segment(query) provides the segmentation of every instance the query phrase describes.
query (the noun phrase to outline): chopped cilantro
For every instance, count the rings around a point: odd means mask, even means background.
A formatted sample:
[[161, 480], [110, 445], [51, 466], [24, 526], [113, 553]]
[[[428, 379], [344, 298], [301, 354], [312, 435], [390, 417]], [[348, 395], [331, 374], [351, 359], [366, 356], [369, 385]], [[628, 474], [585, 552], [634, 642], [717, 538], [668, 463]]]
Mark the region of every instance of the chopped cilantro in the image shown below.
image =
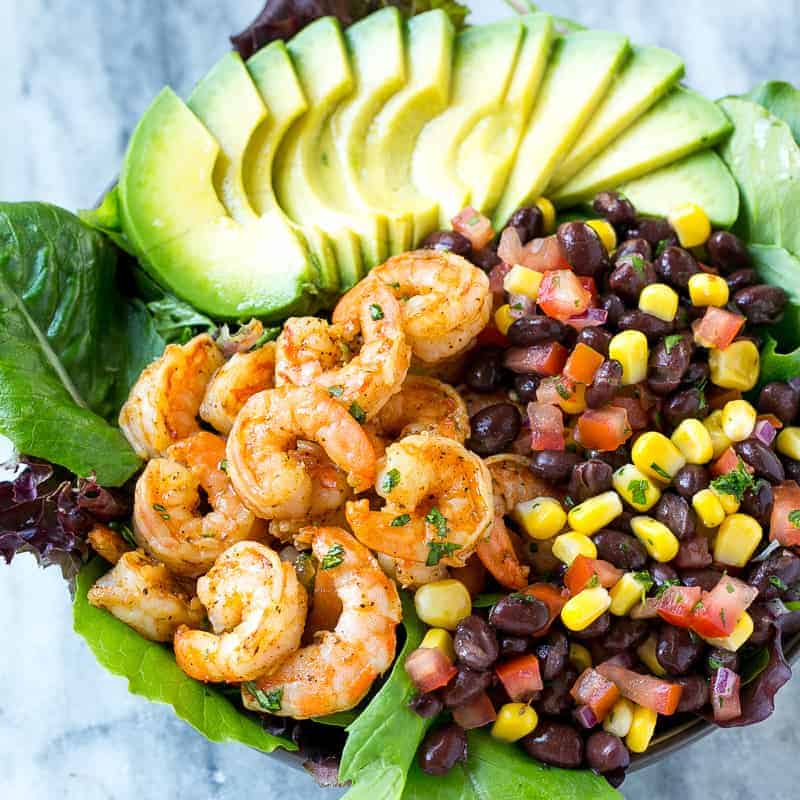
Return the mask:
[[665, 351], [668, 355], [674, 347], [681, 341], [682, 337], [680, 334], [672, 334], [674, 335], [669, 335], [664, 338]]
[[555, 388], [557, 392], [561, 398], [566, 400], [570, 399], [572, 395], [568, 389], [559, 379], [555, 379], [554, 384]]
[[741, 502], [745, 493], [749, 489], [755, 489], [756, 485], [752, 477], [745, 467], [744, 463], [740, 457], [737, 465], [734, 469], [712, 481], [711, 486], [718, 494], [731, 495], [739, 502]]
[[321, 562], [321, 570], [327, 570], [332, 569], [339, 566], [344, 561], [344, 547], [340, 544], [335, 544], [329, 549], [327, 554], [323, 558]]
[[227, 459], [223, 459], [219, 462], [218, 466], [220, 470], [227, 473], [228, 469], [228, 463]]
[[328, 392], [331, 397], [339, 398], [343, 395], [344, 387], [340, 385], [335, 386], [328, 387]]
[[644, 570], [633, 573], [633, 579], [643, 586], [643, 591], [646, 592], [650, 590], [654, 584], [654, 581], [649, 571]]
[[668, 482], [672, 480], [672, 476], [668, 472], [655, 462], [652, 462], [650, 466], [651, 469], [662, 478]]
[[162, 504], [156, 503], [151, 506], [159, 515], [164, 521], [172, 519], [170, 515]]
[[594, 588], [600, 585], [599, 576], [594, 572], [589, 580], [586, 584], [584, 588]]
[[246, 690], [254, 697], [261, 708], [266, 711], [274, 713], [281, 710], [281, 705], [283, 693], [283, 688], [279, 688], [266, 692], [258, 688], [254, 682], [250, 681], [244, 684]]
[[636, 480], [631, 480], [628, 485], [628, 490], [631, 494], [633, 503], [639, 505], [647, 505], [647, 494], [650, 484], [646, 479], [638, 479]]
[[110, 528], [118, 533], [128, 545], [134, 548], [138, 547], [133, 533], [130, 527], [127, 525], [118, 521], [112, 521], [108, 523]]
[[726, 590], [728, 593], [732, 593], [736, 592], [734, 587], [731, 583], [727, 583], [726, 586]]
[[399, 470], [392, 468], [384, 476], [381, 485], [382, 492], [389, 492], [399, 484], [401, 477]]
[[564, 500], [564, 504], [565, 504], [567, 508], [572, 508], [576, 505], [576, 501], [569, 495], [567, 495]]
[[681, 584], [680, 579], [668, 579], [659, 585], [656, 591], [655, 596], [660, 597], [670, 588], [674, 586], [680, 586]]
[[473, 226], [477, 224], [478, 223], [480, 219], [480, 215], [476, 213], [471, 217], [468, 219], [466, 224], [469, 226]]
[[410, 515], [406, 514], [402, 514], [391, 521], [390, 526], [393, 527], [401, 527], [407, 525], [410, 521]]
[[665, 239], [661, 239], [657, 244], [655, 252], [655, 256], [656, 258], [662, 255], [663, 253], [669, 245], [669, 240]]
[[719, 616], [721, 621], [723, 625], [726, 625], [726, 612], [724, 608], [720, 609]]
[[436, 507], [432, 507], [425, 518], [426, 522], [435, 528], [438, 536], [443, 538], [446, 537], [448, 528], [447, 520], [443, 514]]
[[800, 509], [796, 509], [789, 512], [788, 517], [789, 522], [795, 527], [800, 528]]
[[635, 253], [630, 256], [630, 262], [635, 271], [640, 275], [645, 275], [644, 260], [641, 255]]
[[369, 308], [370, 308], [370, 315], [372, 320], [376, 321], [384, 319], [384, 313], [381, 306], [377, 304], [371, 304]]
[[709, 667], [713, 670], [717, 670], [722, 668], [723, 664], [717, 659], [713, 657], [708, 657], [708, 663]]
[[785, 583], [780, 577], [775, 575], [771, 575], [768, 579], [769, 583], [776, 588], [781, 592], [787, 591], [789, 587]]
[[461, 549], [461, 545], [449, 542], [432, 541], [427, 543], [429, 549], [429, 553], [426, 562], [426, 566], [432, 567], [438, 565], [442, 558], [448, 557], [457, 550]]
[[509, 598], [528, 604], [530, 604], [536, 601], [536, 598], [532, 595], [528, 594], [524, 592], [515, 592], [511, 594], [510, 593]]
[[366, 420], [366, 412], [362, 409], [358, 403], [354, 401], [350, 406], [348, 410], [351, 415], [357, 422], [362, 423]]

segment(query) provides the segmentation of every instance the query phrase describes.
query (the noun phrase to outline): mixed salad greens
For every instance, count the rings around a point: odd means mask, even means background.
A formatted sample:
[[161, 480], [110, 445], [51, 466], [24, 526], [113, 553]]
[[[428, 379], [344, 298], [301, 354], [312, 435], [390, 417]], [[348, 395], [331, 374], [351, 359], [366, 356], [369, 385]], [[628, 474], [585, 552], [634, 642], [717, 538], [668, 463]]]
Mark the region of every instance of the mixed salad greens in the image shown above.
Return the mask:
[[[179, 670], [168, 648], [146, 640], [108, 614], [89, 605], [85, 593], [105, 567], [99, 558], [86, 562], [89, 551], [85, 537], [94, 520], [112, 520], [124, 515], [125, 493], [120, 490], [142, 466], [113, 421], [137, 376], [167, 345], [216, 328], [216, 322], [161, 287], [138, 265], [121, 230], [113, 192], [100, 208], [79, 218], [68, 211], [40, 203], [0, 204], [0, 431], [21, 455], [9, 459], [0, 476], [0, 552], [8, 563], [17, 553], [32, 552], [43, 565], [58, 564], [75, 586], [74, 624], [105, 668], [128, 679], [131, 692], [174, 706], [175, 712], [212, 741], [237, 741], [266, 752], [298, 749], [290, 728], [273, 734], [221, 690], [196, 683]], [[433, 780], [414, 765], [414, 755], [429, 723], [407, 707], [414, 690], [403, 667], [404, 656], [420, 644], [424, 631], [408, 598], [404, 598], [405, 644], [390, 675], [357, 718], [347, 714], [320, 722], [348, 729], [338, 777], [353, 784], [348, 797], [418, 798], [613, 797], [617, 793], [599, 776], [544, 767], [479, 731], [469, 735], [469, 759], [445, 777]], [[761, 357], [762, 382], [800, 376], [800, 91], [787, 83], [768, 82], [744, 96], [721, 99], [718, 104], [734, 128], [717, 150], [740, 189], [740, 212], [732, 229], [747, 243], [760, 279], [784, 288], [790, 300], [782, 322], [766, 333]], [[232, 41], [245, 57], [277, 38], [288, 38], [313, 20], [331, 13], [347, 25], [386, 3], [310, 0], [286, 0], [268, 5], [258, 19]], [[776, 683], [787, 678], [779, 650], [770, 657], [776, 662], [760, 665], [769, 681], [754, 681], [744, 702], [753, 706], [753, 717], [769, 716]], [[443, 8], [457, 27], [463, 26], [467, 10], [455, 1], [391, 3], [408, 16], [433, 8]]]

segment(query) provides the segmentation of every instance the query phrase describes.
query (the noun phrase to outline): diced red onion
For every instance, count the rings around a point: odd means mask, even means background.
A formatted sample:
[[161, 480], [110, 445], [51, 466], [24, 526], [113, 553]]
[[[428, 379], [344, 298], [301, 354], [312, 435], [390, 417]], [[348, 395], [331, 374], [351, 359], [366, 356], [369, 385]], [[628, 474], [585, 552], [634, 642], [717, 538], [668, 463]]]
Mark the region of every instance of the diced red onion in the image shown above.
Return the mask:
[[580, 726], [585, 729], [588, 730], [594, 727], [598, 724], [598, 720], [593, 710], [587, 705], [581, 705], [573, 713], [573, 717]]
[[767, 420], [757, 420], [754, 430], [754, 436], [769, 448], [771, 446], [777, 434], [775, 427]]
[[598, 308], [589, 308], [582, 314], [566, 320], [566, 324], [579, 331], [587, 327], [595, 327], [605, 325], [608, 315], [606, 310]]
[[467, 703], [458, 707], [453, 710], [453, 717], [456, 723], [466, 730], [482, 727], [495, 721], [496, 717], [496, 713], [491, 701], [485, 692], [482, 692]]
[[440, 650], [433, 648], [417, 648], [407, 658], [405, 664], [406, 671], [411, 681], [420, 693], [427, 693], [446, 685], [456, 674], [457, 670], [452, 663]]
[[503, 231], [498, 248], [498, 256], [507, 264], [512, 265], [521, 263], [523, 258], [523, 246], [517, 230], [513, 227], [509, 226]]
[[735, 718], [741, 715], [740, 688], [740, 677], [736, 672], [726, 667], [721, 667], [714, 674], [712, 681], [711, 700], [715, 720], [724, 722]]

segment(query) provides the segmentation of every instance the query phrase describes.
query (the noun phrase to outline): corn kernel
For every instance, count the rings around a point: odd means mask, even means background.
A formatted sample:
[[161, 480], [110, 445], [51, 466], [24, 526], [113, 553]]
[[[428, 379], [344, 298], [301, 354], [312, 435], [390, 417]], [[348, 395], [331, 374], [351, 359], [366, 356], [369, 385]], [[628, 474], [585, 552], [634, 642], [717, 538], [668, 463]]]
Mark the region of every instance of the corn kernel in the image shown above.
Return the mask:
[[748, 391], [756, 385], [759, 376], [760, 362], [759, 351], [751, 340], [740, 340], [734, 342], [724, 349], [712, 349], [709, 353], [709, 363], [711, 382], [723, 388]]
[[436, 649], [443, 653], [451, 662], [455, 662], [456, 658], [454, 648], [453, 638], [450, 633], [442, 628], [431, 628], [426, 633], [420, 645], [423, 648]]
[[429, 626], [451, 630], [455, 630], [459, 622], [470, 614], [472, 610], [472, 604], [469, 592], [463, 583], [454, 579], [446, 579], [422, 585], [416, 592], [414, 596], [415, 609], [420, 619]]
[[634, 704], [626, 698], [619, 698], [603, 721], [603, 729], [607, 732], [612, 734], [620, 738], [627, 736], [631, 726], [633, 718]]
[[645, 641], [641, 643], [637, 649], [637, 654], [642, 662], [650, 671], [650, 672], [658, 677], [662, 677], [666, 675], [666, 671], [657, 659], [657, 649], [658, 639], [655, 634], [651, 634]]
[[562, 623], [570, 630], [575, 631], [584, 630], [602, 615], [609, 608], [611, 601], [608, 591], [600, 585], [583, 590], [568, 600], [562, 609], [561, 614]]
[[613, 474], [612, 480], [614, 488], [626, 502], [638, 511], [646, 511], [653, 507], [661, 498], [661, 490], [633, 464], [627, 464], [616, 470]]
[[568, 397], [558, 397], [558, 406], [568, 415], [576, 415], [581, 413], [587, 409], [586, 396], [586, 386], [582, 383], [576, 383], [572, 386]]
[[680, 423], [671, 436], [671, 441], [679, 450], [689, 464], [705, 464], [711, 461], [714, 455], [713, 443], [709, 432], [702, 422], [696, 419], [687, 419]]
[[639, 309], [666, 322], [673, 321], [677, 313], [679, 301], [677, 293], [665, 284], [656, 283], [645, 286], [642, 290], [639, 297]]
[[629, 385], [639, 383], [647, 377], [649, 350], [647, 339], [642, 332], [634, 330], [626, 330], [615, 335], [609, 345], [609, 358], [620, 362], [623, 371], [621, 381], [623, 385]]
[[697, 307], [705, 307], [709, 306], [724, 307], [729, 301], [729, 288], [727, 282], [719, 276], [701, 272], [690, 277], [688, 284], [689, 293], [692, 304]]
[[597, 558], [597, 551], [596, 547], [590, 538], [583, 533], [572, 531], [558, 535], [553, 542], [552, 550], [552, 554], [562, 562], [570, 565], [575, 558], [579, 555], [583, 555], [589, 558]]
[[749, 561], [762, 539], [762, 529], [757, 520], [746, 514], [736, 513], [727, 517], [720, 526], [713, 548], [714, 561], [726, 565], [736, 567], [744, 567]]
[[567, 514], [558, 500], [548, 497], [541, 497], [519, 503], [515, 506], [512, 516], [518, 522], [529, 537], [535, 540], [545, 540], [553, 537], [563, 530], [567, 520]]
[[678, 236], [681, 246], [685, 248], [697, 247], [705, 243], [711, 234], [711, 224], [708, 216], [702, 208], [694, 203], [687, 203], [673, 209], [668, 215], [667, 219]]
[[657, 721], [657, 711], [634, 704], [632, 719], [629, 731], [625, 738], [625, 741], [630, 751], [634, 753], [642, 753], [646, 751], [654, 734]]
[[679, 548], [679, 541], [666, 525], [651, 517], [645, 516], [632, 517], [630, 522], [632, 531], [644, 546], [651, 558], [661, 563], [669, 562], [676, 556]]
[[692, 505], [700, 520], [707, 528], [715, 528], [721, 524], [726, 516], [724, 508], [719, 498], [709, 487], [696, 493], [692, 499]]
[[778, 434], [776, 442], [776, 447], [779, 453], [795, 460], [800, 460], [800, 427], [790, 426], [785, 428]]
[[584, 646], [576, 642], [572, 642], [569, 646], [568, 657], [570, 663], [580, 674], [586, 669], [591, 667], [593, 663], [592, 657], [590, 651]]
[[733, 442], [740, 442], [750, 437], [756, 424], [757, 416], [757, 411], [748, 401], [739, 399], [730, 401], [723, 406], [721, 420], [724, 433]]
[[708, 638], [704, 640], [713, 647], [735, 652], [749, 639], [754, 630], [754, 623], [752, 618], [745, 610], [738, 620], [734, 629], [728, 636]]
[[703, 422], [711, 438], [713, 453], [713, 457], [717, 458], [730, 447], [732, 443], [725, 433], [722, 424], [722, 413], [720, 409], [711, 413]]
[[652, 479], [664, 483], [669, 483], [679, 470], [685, 466], [686, 460], [679, 449], [663, 434], [654, 431], [650, 431], [640, 436], [635, 442], [631, 451], [631, 457], [634, 464], [639, 470]]
[[521, 265], [514, 265], [505, 277], [503, 285], [504, 290], [511, 294], [523, 295], [533, 300], [537, 299], [539, 290], [543, 277], [543, 273], [526, 267]]
[[623, 513], [623, 507], [619, 496], [614, 490], [610, 490], [590, 498], [572, 508], [568, 514], [568, 524], [576, 531], [590, 535], [609, 525], [615, 519]]
[[515, 742], [534, 731], [538, 724], [538, 714], [530, 705], [523, 703], [508, 703], [503, 705], [497, 713], [497, 717], [491, 729], [491, 734], [494, 738], [511, 743]]
[[495, 325], [497, 329], [502, 335], [506, 335], [511, 325], [515, 320], [512, 314], [509, 304], [504, 304], [495, 311], [494, 318]]
[[609, 611], [616, 616], [626, 616], [637, 604], [643, 600], [643, 596], [646, 588], [644, 584], [638, 580], [635, 572], [629, 572], [624, 574], [610, 590], [610, 595], [612, 600]]
[[605, 219], [590, 219], [585, 223], [595, 231], [603, 244], [607, 252], [611, 252], [617, 248], [617, 236], [614, 227]]
[[534, 204], [540, 211], [542, 213], [543, 221], [543, 226], [545, 234], [550, 234], [555, 230], [556, 212], [552, 202], [547, 197], [539, 197]]
[[712, 486], [711, 489], [719, 500], [726, 515], [730, 515], [736, 513], [739, 509], [741, 504], [735, 495], [722, 493]]

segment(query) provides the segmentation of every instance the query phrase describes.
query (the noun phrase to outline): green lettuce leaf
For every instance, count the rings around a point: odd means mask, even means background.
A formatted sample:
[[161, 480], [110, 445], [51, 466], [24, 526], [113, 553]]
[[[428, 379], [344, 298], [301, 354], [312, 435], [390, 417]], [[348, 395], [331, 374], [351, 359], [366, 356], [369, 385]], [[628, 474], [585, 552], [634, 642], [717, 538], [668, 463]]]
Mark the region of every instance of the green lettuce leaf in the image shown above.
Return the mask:
[[760, 382], [763, 384], [774, 381], [786, 381], [800, 374], [800, 347], [788, 353], [777, 353], [778, 343], [773, 337], [768, 336], [761, 352], [761, 369]]
[[623, 796], [611, 787], [605, 779], [587, 770], [566, 770], [546, 766], [530, 758], [514, 746], [496, 740], [484, 731], [470, 731], [468, 735], [468, 758], [466, 764], [458, 764], [444, 777], [427, 776], [415, 763], [410, 771], [402, 800], [523, 800], [610, 800], [619, 799]]
[[800, 145], [800, 91], [788, 82], [778, 81], [767, 81], [760, 84], [742, 97], [763, 106], [772, 114], [787, 123], [796, 142]]
[[749, 249], [753, 265], [763, 281], [783, 288], [787, 294], [787, 301], [782, 320], [771, 328], [771, 332], [781, 344], [781, 348], [785, 350], [800, 346], [800, 259], [782, 247], [763, 245], [751, 245]]
[[135, 249], [123, 231], [120, 212], [118, 186], [114, 185], [106, 194], [97, 208], [77, 211], [79, 218], [87, 225], [102, 233], [109, 238], [121, 249], [131, 255], [135, 255]]
[[290, 750], [298, 749], [293, 742], [272, 735], [263, 729], [257, 720], [239, 709], [218, 690], [189, 678], [176, 664], [172, 651], [160, 644], [149, 641], [106, 611], [90, 606], [86, 595], [93, 584], [109, 567], [101, 558], [95, 558], [85, 566], [78, 575], [73, 610], [74, 630], [84, 638], [100, 664], [113, 674], [127, 678], [129, 691], [153, 701], [171, 705], [177, 715], [210, 740], [216, 742], [234, 741], [268, 753], [280, 747]]

